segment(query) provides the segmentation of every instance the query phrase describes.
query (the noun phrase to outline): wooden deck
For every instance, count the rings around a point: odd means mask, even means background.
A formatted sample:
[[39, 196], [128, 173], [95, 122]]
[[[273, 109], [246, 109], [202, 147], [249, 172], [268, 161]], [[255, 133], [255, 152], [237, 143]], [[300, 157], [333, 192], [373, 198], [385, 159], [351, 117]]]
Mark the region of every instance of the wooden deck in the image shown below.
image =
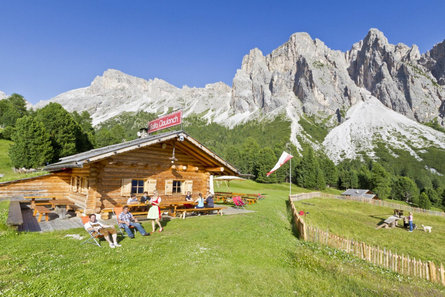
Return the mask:
[[83, 227], [82, 223], [80, 218], [75, 217], [74, 213], [70, 212], [70, 214], [73, 216], [65, 219], [60, 219], [57, 214], [53, 213], [49, 213], [49, 221], [42, 220], [39, 224], [36, 217], [33, 216], [33, 211], [28, 208], [23, 208], [22, 211], [23, 220], [24, 222], [22, 226], [19, 230], [21, 231], [36, 232], [47, 232], [59, 230], [66, 230], [74, 228], [79, 228]]
[[[84, 228], [80, 218], [74, 216], [74, 212], [69, 212], [66, 219], [60, 219], [57, 214], [53, 213], [49, 213], [49, 221], [42, 220], [39, 224], [36, 217], [33, 216], [33, 210], [28, 207], [27, 205], [22, 206], [23, 225], [19, 229], [19, 231], [36, 232], [48, 232], [62, 230], [67, 230], [75, 228]], [[227, 207], [229, 208], [224, 209], [224, 215], [231, 215], [247, 213], [253, 212], [254, 211], [242, 209], [238, 209], [231, 207]], [[109, 225], [117, 225], [114, 216], [112, 219], [106, 220], [100, 220]], [[139, 220], [144, 221], [146, 218], [146, 216], [136, 216]]]

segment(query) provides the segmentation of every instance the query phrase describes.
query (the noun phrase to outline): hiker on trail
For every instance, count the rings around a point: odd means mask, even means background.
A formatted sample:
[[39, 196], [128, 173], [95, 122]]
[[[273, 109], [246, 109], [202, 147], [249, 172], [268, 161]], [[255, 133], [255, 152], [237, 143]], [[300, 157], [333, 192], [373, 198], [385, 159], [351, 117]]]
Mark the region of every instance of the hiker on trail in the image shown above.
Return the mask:
[[[117, 234], [116, 230], [114, 226], [110, 226], [104, 225], [96, 220], [96, 215], [92, 213], [89, 217], [89, 221], [84, 225], [85, 230], [90, 233], [94, 235], [98, 233], [102, 234], [105, 239], [109, 244], [110, 248], [121, 247], [121, 246], [117, 241]], [[111, 241], [110, 236], [111, 234], [112, 239]]]
[[413, 213], [411, 212], [410, 211], [408, 219], [409, 221], [409, 227], [410, 231], [408, 232], [412, 232], [413, 230]]
[[152, 205], [147, 215], [147, 219], [151, 220], [152, 222], [152, 232], [155, 232], [155, 222], [159, 227], [159, 232], [163, 232], [163, 228], [160, 222], [161, 216], [161, 212], [159, 206], [161, 202], [161, 197], [159, 196], [157, 191], [155, 191], [150, 201], [151, 205]]

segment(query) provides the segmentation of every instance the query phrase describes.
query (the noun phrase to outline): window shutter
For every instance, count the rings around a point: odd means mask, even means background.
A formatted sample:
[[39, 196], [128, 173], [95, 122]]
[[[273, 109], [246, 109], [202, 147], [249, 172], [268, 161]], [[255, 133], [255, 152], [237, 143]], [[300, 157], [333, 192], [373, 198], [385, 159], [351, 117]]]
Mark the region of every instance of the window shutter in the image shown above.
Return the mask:
[[148, 192], [149, 195], [153, 195], [154, 191], [156, 190], [157, 180], [155, 179], [147, 179], [145, 182], [144, 187], [144, 191]]
[[173, 180], [166, 180], [165, 183], [165, 195], [172, 195], [173, 189]]
[[193, 185], [193, 181], [191, 180], [186, 180], [182, 183], [181, 192], [184, 196], [189, 190], [192, 194], [194, 192], [192, 191]]
[[121, 194], [121, 196], [130, 196], [131, 192], [132, 179], [122, 179]]

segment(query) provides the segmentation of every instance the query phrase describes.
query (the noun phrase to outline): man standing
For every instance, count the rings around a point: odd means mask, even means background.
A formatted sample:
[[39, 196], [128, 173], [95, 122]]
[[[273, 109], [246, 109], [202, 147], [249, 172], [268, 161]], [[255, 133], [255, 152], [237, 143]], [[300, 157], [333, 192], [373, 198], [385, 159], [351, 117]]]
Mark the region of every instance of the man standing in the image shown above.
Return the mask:
[[[94, 235], [98, 233], [102, 234], [107, 242], [109, 243], [110, 248], [121, 247], [121, 246], [117, 241], [117, 233], [114, 227], [115, 226], [107, 226], [102, 224], [96, 220], [96, 215], [92, 213], [89, 217], [90, 219], [84, 226], [87, 232], [88, 232]], [[114, 241], [111, 241], [110, 236], [110, 234], [113, 240]]]
[[133, 216], [129, 211], [128, 206], [123, 206], [123, 211], [119, 214], [118, 219], [119, 227], [124, 228], [129, 237], [132, 239], [134, 238], [134, 235], [130, 228], [130, 225], [134, 227], [140, 232], [142, 236], [149, 236], [149, 233], [147, 233], [139, 222]]

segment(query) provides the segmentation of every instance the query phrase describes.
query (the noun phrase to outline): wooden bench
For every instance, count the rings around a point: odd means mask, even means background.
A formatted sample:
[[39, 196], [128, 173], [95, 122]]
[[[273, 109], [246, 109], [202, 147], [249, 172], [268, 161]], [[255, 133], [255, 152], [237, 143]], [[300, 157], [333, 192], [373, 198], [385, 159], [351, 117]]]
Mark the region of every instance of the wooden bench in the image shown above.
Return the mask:
[[36, 215], [38, 212], [39, 214], [38, 222], [41, 222], [42, 216], [45, 215], [45, 221], [48, 221], [49, 219], [48, 214], [52, 211], [44, 206], [43, 206], [38, 205], [34, 207], [34, 211], [33, 216], [37, 216]]
[[37, 206], [41, 206], [46, 205], [52, 206], [52, 202], [51, 201], [55, 200], [55, 197], [37, 196], [24, 196], [24, 199], [30, 201], [31, 205], [31, 208], [34, 209], [36, 205]]
[[181, 216], [184, 220], [187, 212], [195, 212], [204, 213], [212, 211], [212, 212], [216, 210], [218, 214], [222, 216], [223, 214], [222, 210], [226, 208], [220, 207], [214, 207], [212, 208], [195, 208], [181, 209], [177, 209], [176, 211], [177, 213], [181, 213], [180, 218]]
[[101, 213], [101, 219], [102, 219], [106, 220], [111, 218], [111, 214], [113, 213], [113, 209], [109, 208], [105, 208], [107, 209], [102, 209], [100, 215]]
[[23, 225], [23, 218], [19, 201], [10, 201], [7, 222], [6, 220], [7, 225], [17, 228], [22, 225]]

